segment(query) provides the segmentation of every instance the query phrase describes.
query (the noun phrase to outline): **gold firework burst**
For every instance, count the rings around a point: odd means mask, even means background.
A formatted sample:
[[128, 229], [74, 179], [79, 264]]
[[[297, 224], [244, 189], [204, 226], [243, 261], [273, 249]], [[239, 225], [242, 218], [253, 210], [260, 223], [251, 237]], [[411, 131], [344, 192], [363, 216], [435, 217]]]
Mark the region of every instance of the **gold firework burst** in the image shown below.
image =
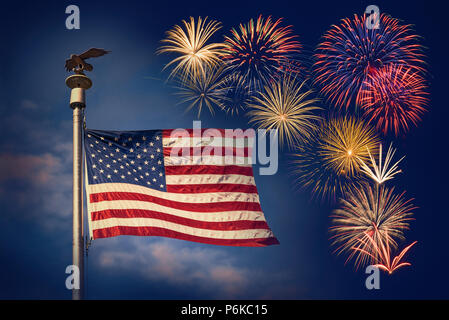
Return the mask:
[[411, 203], [412, 199], [404, 200], [404, 193], [397, 195], [394, 194], [394, 188], [390, 189], [378, 185], [372, 186], [365, 182], [360, 188], [353, 188], [346, 194], [345, 199], [340, 199], [341, 207], [333, 211], [333, 225], [329, 230], [335, 235], [330, 239], [333, 239], [333, 245], [337, 246], [335, 252], [340, 253], [346, 252], [349, 253], [348, 260], [355, 258], [355, 262], [356, 268], [366, 263], [377, 264], [381, 262], [389, 261], [382, 252], [391, 252], [391, 249], [396, 249], [398, 245], [397, 240], [404, 240], [404, 231], [408, 229], [411, 218], [412, 212], [415, 208]]
[[265, 86], [263, 91], [258, 96], [254, 97], [254, 102], [248, 106], [252, 109], [247, 113], [250, 117], [249, 121], [254, 123], [260, 128], [269, 130], [274, 129], [278, 130], [281, 147], [285, 141], [289, 147], [293, 147], [295, 143], [305, 141], [310, 137], [311, 133], [316, 127], [316, 122], [322, 119], [312, 112], [321, 108], [314, 105], [319, 99], [313, 98], [309, 98], [313, 91], [306, 88], [306, 81], [298, 82], [296, 78], [291, 76], [284, 76], [280, 81]]
[[313, 199], [324, 201], [328, 200], [335, 203], [336, 198], [344, 194], [351, 188], [358, 188], [360, 183], [364, 177], [363, 175], [353, 176], [341, 175], [335, 172], [332, 168], [328, 166], [326, 160], [321, 154], [323, 147], [323, 142], [321, 138], [321, 130], [316, 132], [304, 145], [298, 145], [293, 157], [294, 157], [292, 162], [293, 166], [290, 172], [295, 175], [294, 184], [299, 189], [311, 191]]
[[375, 148], [379, 142], [379, 137], [375, 134], [375, 130], [367, 125], [362, 121], [352, 117], [343, 117], [345, 118], [330, 119], [322, 137], [322, 146], [321, 155], [325, 160], [326, 165], [330, 167], [340, 175], [354, 176], [360, 171], [362, 166], [365, 161], [369, 161], [370, 155], [374, 152]]
[[182, 20], [184, 28], [182, 26], [176, 25], [170, 30], [166, 32], [167, 37], [160, 42], [167, 44], [162, 46], [158, 50], [158, 54], [163, 53], [175, 53], [179, 55], [165, 66], [164, 69], [176, 63], [176, 65], [171, 72], [169, 77], [178, 74], [185, 78], [190, 74], [197, 76], [204, 72], [205, 67], [212, 67], [218, 64], [221, 60], [222, 50], [224, 45], [220, 43], [205, 44], [215, 32], [221, 28], [221, 23], [214, 20], [207, 21], [207, 17], [203, 19], [200, 16], [195, 24], [195, 18], [190, 17], [190, 22]]
[[304, 144], [298, 145], [295, 153], [293, 162], [295, 166], [291, 172], [298, 176], [295, 180], [301, 189], [311, 189], [313, 197], [335, 201], [337, 196], [343, 196], [346, 192], [352, 188], [358, 188], [361, 182], [366, 180], [366, 176], [360, 173], [362, 166], [377, 145], [379, 139], [372, 128], [368, 126], [363, 122], [354, 118], [347, 117], [345, 118], [333, 118], [330, 120], [322, 121], [316, 131], [312, 131], [311, 136]]

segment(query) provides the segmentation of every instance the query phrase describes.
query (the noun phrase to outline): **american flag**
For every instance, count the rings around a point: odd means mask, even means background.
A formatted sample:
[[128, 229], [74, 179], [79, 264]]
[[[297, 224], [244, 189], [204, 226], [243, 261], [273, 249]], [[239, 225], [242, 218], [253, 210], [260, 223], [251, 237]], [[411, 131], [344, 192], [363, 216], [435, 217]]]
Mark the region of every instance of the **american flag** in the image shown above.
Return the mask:
[[[86, 172], [86, 189], [88, 200], [89, 231], [91, 238], [95, 239], [125, 235], [148, 236], [160, 236], [217, 245], [238, 246], [265, 246], [279, 243], [268, 226], [261, 208], [251, 165], [252, 145], [254, 138], [245, 134], [235, 134], [231, 137], [215, 138], [199, 138], [193, 129], [184, 130], [181, 135], [175, 136], [179, 130], [111, 131], [90, 130], [86, 129], [84, 137]], [[219, 133], [224, 133], [226, 129], [212, 129]], [[200, 129], [202, 136], [207, 129]]]

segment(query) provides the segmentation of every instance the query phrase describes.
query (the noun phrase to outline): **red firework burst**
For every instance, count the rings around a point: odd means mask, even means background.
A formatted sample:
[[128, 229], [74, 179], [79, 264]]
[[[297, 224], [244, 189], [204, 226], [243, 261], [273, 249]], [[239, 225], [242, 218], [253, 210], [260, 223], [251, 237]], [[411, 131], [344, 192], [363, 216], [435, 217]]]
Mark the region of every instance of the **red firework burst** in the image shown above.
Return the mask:
[[246, 24], [240, 24], [239, 29], [231, 29], [231, 37], [225, 36], [225, 54], [223, 58], [226, 62], [230, 71], [237, 74], [247, 81], [251, 88], [260, 88], [262, 84], [274, 79], [281, 73], [288, 72], [294, 72], [300, 70], [299, 63], [295, 58], [295, 54], [299, 54], [302, 47], [300, 43], [296, 40], [297, 36], [293, 34], [291, 26], [281, 26], [282, 18], [273, 21], [270, 16], [265, 19], [260, 15], [256, 22], [252, 19]]
[[316, 60], [314, 67], [316, 75], [316, 82], [321, 88], [321, 93], [327, 97], [329, 101], [339, 108], [347, 108], [353, 103], [360, 105], [360, 92], [369, 75], [375, 74], [378, 69], [391, 64], [400, 65], [406, 65], [417, 71], [425, 71], [422, 67], [423, 61], [422, 47], [416, 41], [420, 38], [412, 33], [411, 25], [401, 25], [399, 20], [384, 14], [380, 14], [379, 29], [367, 28], [366, 23], [367, 15], [360, 16], [355, 15], [353, 19], [346, 18], [341, 20], [340, 24], [332, 26], [323, 36], [324, 40], [317, 47], [318, 52], [315, 56]]
[[364, 111], [364, 115], [370, 123], [374, 124], [385, 134], [392, 130], [397, 137], [402, 132], [404, 133], [408, 131], [411, 123], [416, 126], [421, 119], [421, 115], [426, 111], [425, 107], [428, 103], [426, 80], [417, 72], [402, 66], [389, 65], [385, 67], [373, 74], [369, 74], [364, 86], [360, 93], [360, 105]]

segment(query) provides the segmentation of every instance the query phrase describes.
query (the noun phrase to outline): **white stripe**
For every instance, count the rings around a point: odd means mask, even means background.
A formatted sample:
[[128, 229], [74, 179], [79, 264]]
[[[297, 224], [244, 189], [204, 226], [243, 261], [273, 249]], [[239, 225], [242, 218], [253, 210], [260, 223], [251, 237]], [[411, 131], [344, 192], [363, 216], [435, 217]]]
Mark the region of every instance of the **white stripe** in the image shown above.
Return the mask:
[[254, 138], [208, 138], [206, 137], [202, 139], [201, 138], [183, 137], [179, 137], [177, 138], [163, 138], [163, 147], [199, 147], [205, 146], [222, 147], [235, 147], [239, 148], [248, 147], [253, 147], [254, 142]]
[[265, 238], [273, 237], [271, 230], [263, 229], [233, 230], [226, 231], [218, 230], [212, 230], [196, 228], [191, 227], [178, 224], [157, 219], [147, 218], [112, 218], [98, 221], [92, 221], [93, 229], [102, 229], [116, 226], [139, 227], [159, 227], [190, 235], [216, 239], [244, 239]]
[[166, 207], [161, 205], [149, 202], [128, 200], [115, 200], [111, 201], [106, 201], [93, 203], [89, 203], [89, 213], [106, 210], [123, 209], [131, 210], [135, 209], [146, 210], [150, 210], [158, 212], [165, 213], [180, 217], [202, 221], [219, 222], [245, 220], [258, 221], [265, 221], [263, 213], [259, 211], [249, 211], [245, 210], [235, 211], [205, 212], [194, 212], [183, 210]]
[[201, 174], [197, 175], [166, 175], [166, 184], [169, 185], [199, 184], [214, 184], [225, 183], [234, 184], [255, 185], [255, 181], [253, 176], [247, 176], [235, 174], [222, 175], [220, 174], [215, 175], [209, 174]]
[[187, 157], [179, 156], [164, 156], [164, 166], [177, 165], [231, 165], [250, 166], [252, 165], [252, 161], [251, 157], [242, 157], [230, 155], [231, 156], [221, 156], [215, 155], [211, 156], [185, 156]]
[[130, 192], [153, 196], [159, 198], [173, 201], [189, 203], [207, 203], [228, 202], [232, 202], [236, 201], [241, 202], [254, 202], [259, 203], [259, 195], [254, 193], [230, 192], [195, 193], [173, 193], [156, 190], [142, 186], [125, 183], [105, 183], [103, 184], [99, 184], [89, 185], [87, 189], [89, 194], [108, 192]]

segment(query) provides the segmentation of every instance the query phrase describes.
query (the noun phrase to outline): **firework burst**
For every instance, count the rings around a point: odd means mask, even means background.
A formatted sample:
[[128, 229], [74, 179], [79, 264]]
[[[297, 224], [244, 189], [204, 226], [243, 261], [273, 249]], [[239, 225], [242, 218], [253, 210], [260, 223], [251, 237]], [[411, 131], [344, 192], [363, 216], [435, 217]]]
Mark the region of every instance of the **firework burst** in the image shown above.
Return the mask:
[[361, 97], [360, 90], [367, 81], [369, 75], [373, 75], [378, 69], [391, 64], [409, 66], [415, 71], [423, 71], [423, 59], [422, 48], [418, 43], [419, 36], [412, 34], [411, 25], [401, 25], [399, 20], [384, 14], [380, 14], [379, 29], [368, 29], [366, 25], [367, 15], [360, 16], [355, 15], [353, 19], [344, 18], [339, 25], [334, 25], [323, 36], [324, 40], [317, 47], [318, 52], [315, 56], [316, 60], [315, 65], [316, 81], [321, 87], [321, 93], [326, 96], [328, 100], [340, 108], [347, 108], [354, 102], [359, 106]]
[[335, 201], [336, 196], [344, 194], [352, 187], [358, 187], [360, 183], [360, 176], [352, 177], [339, 174], [327, 166], [325, 161], [320, 153], [322, 150], [322, 141], [319, 137], [320, 133], [319, 131], [304, 144], [298, 145], [296, 151], [293, 155], [293, 166], [292, 173], [295, 177], [295, 185], [300, 189], [312, 191], [312, 197], [317, 199]]
[[356, 251], [372, 259], [372, 261], [376, 261], [375, 266], [391, 274], [398, 269], [402, 267], [412, 265], [408, 262], [402, 262], [402, 259], [405, 255], [418, 241], [415, 241], [403, 249], [398, 255], [393, 258], [392, 257], [391, 249], [387, 242], [385, 245], [381, 241], [379, 245], [371, 236], [361, 241], [368, 241], [368, 247], [372, 247], [376, 254], [375, 256], [370, 253], [364, 250], [365, 245], [360, 246], [353, 249]]
[[361, 91], [361, 106], [364, 111], [364, 116], [380, 130], [385, 134], [392, 130], [397, 137], [398, 133], [409, 131], [410, 123], [416, 126], [420, 120], [420, 116], [426, 111], [425, 107], [428, 102], [425, 80], [418, 72], [413, 72], [412, 69], [401, 66], [390, 65], [383, 68], [374, 74], [369, 74], [364, 87]]
[[312, 113], [320, 108], [314, 105], [319, 100], [309, 97], [313, 91], [306, 88], [306, 81], [298, 82], [296, 78], [291, 76], [285, 75], [282, 79], [264, 87], [264, 91], [259, 93], [259, 96], [254, 97], [254, 102], [249, 105], [251, 109], [248, 113], [250, 123], [254, 123], [260, 128], [269, 130], [274, 129], [278, 130], [281, 147], [285, 141], [290, 148], [296, 143], [305, 141], [310, 137], [311, 133], [316, 127], [316, 122], [322, 118]]
[[348, 253], [347, 261], [354, 258], [356, 268], [366, 264], [379, 264], [380, 261], [385, 261], [385, 255], [388, 249], [388, 258], [392, 248], [396, 249], [398, 245], [397, 241], [404, 240], [403, 232], [409, 228], [409, 221], [411, 220], [412, 210], [416, 209], [411, 203], [412, 199], [408, 200], [404, 200], [404, 193], [397, 195], [394, 194], [394, 189], [388, 189], [382, 186], [372, 186], [364, 183], [362, 188], [352, 188], [346, 195], [345, 199], [340, 199], [341, 207], [333, 211], [333, 225], [330, 230], [334, 235], [332, 236], [333, 244], [336, 248], [335, 252], [339, 254], [346, 252]]
[[244, 78], [252, 90], [257, 90], [264, 84], [276, 79], [282, 73], [299, 70], [298, 63], [295, 59], [295, 55], [301, 52], [301, 46], [292, 31], [291, 26], [281, 27], [282, 19], [274, 21], [269, 17], [266, 19], [261, 16], [255, 21], [252, 19], [246, 24], [240, 24], [239, 29], [231, 29], [231, 37], [225, 36], [225, 46], [223, 59], [227, 64], [230, 72], [235, 73]]
[[321, 150], [320, 154], [324, 159], [325, 165], [341, 175], [355, 176], [361, 171], [361, 167], [365, 161], [369, 160], [370, 152], [373, 152], [379, 141], [374, 129], [366, 125], [363, 121], [350, 117], [344, 117], [346, 118], [331, 119], [324, 131], [322, 138]]
[[223, 109], [224, 107], [223, 102], [225, 101], [224, 94], [224, 87], [221, 85], [223, 72], [223, 68], [207, 68], [201, 73], [197, 75], [190, 74], [187, 78], [181, 78], [180, 83], [178, 94], [182, 97], [181, 103], [190, 103], [186, 110], [186, 112], [195, 107], [198, 109], [198, 119], [204, 106], [206, 106], [212, 115], [214, 114], [214, 108], [217, 107]]
[[203, 73], [206, 67], [215, 67], [221, 60], [223, 44], [217, 43], [206, 44], [210, 37], [221, 28], [221, 23], [213, 20], [207, 21], [207, 17], [203, 20], [200, 16], [195, 23], [195, 18], [191, 17], [189, 22], [182, 20], [183, 26], [176, 25], [166, 33], [167, 37], [161, 41], [164, 45], [159, 48], [158, 53], [176, 53], [178, 56], [166, 65], [164, 69], [172, 65], [176, 65], [170, 73], [170, 78], [176, 74], [186, 77], [190, 75], [199, 76]]
[[244, 111], [252, 100], [252, 96], [251, 91], [247, 83], [241, 76], [233, 74], [229, 74], [222, 79], [224, 80], [220, 82], [220, 86], [222, 90], [223, 94], [222, 101], [223, 110], [232, 115], [235, 114], [239, 114], [239, 112]]
[[390, 166], [391, 161], [396, 151], [397, 150], [393, 149], [391, 143], [387, 152], [384, 163], [382, 162], [383, 158], [382, 148], [382, 144], [380, 144], [379, 149], [379, 159], [378, 164], [368, 149], [368, 151], [371, 163], [371, 167], [364, 162], [361, 167], [362, 171], [375, 181], [376, 183], [381, 184], [386, 181], [391, 179], [398, 173], [403, 172], [398, 168], [398, 164], [406, 157], [404, 156], [398, 161]]
[[376, 266], [385, 271], [391, 274], [398, 269], [405, 266], [409, 266], [412, 265], [408, 262], [401, 262], [402, 259], [405, 255], [417, 242], [418, 241], [415, 241], [409, 245], [402, 250], [397, 256], [392, 259], [391, 258], [391, 253], [389, 249], [390, 248], [384, 248], [382, 249], [382, 253], [380, 253], [381, 259], [380, 258], [381, 263], [376, 264]]
[[297, 151], [294, 155], [293, 163], [295, 166], [293, 173], [298, 176], [294, 181], [304, 189], [310, 189], [314, 197], [323, 199], [335, 200], [337, 196], [342, 196], [352, 188], [358, 188], [361, 182], [366, 180], [366, 176], [361, 174], [361, 169], [363, 164], [370, 156], [370, 152], [373, 152], [377, 146], [378, 140], [373, 128], [369, 127], [363, 121], [348, 117], [350, 118], [334, 118], [326, 122], [322, 122], [318, 130], [312, 133], [312, 137], [303, 145], [297, 146]]

